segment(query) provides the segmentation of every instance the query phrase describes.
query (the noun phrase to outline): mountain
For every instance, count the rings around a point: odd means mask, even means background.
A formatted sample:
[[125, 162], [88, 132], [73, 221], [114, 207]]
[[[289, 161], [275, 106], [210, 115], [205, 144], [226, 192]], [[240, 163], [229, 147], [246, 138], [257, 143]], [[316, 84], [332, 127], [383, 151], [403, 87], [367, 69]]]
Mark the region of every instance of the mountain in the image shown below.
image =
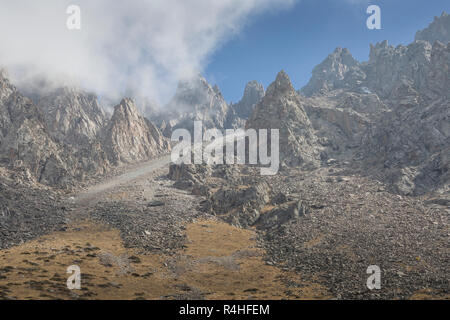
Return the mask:
[[228, 115], [227, 128], [244, 128], [246, 120], [250, 117], [256, 104], [260, 102], [263, 97], [264, 97], [265, 93], [263, 85], [258, 82], [254, 80], [247, 83], [244, 92], [242, 99], [238, 103], [230, 105], [230, 109]]
[[422, 30], [417, 32], [415, 36], [415, 40], [423, 40], [432, 43], [436, 42], [434, 41], [439, 41], [443, 43], [447, 43], [450, 42], [450, 16], [444, 11], [440, 17], [435, 17], [433, 22], [426, 28]]
[[169, 151], [170, 147], [168, 142], [157, 127], [148, 120], [140, 115], [132, 99], [125, 98], [114, 109], [114, 113], [103, 134], [102, 140], [109, 159], [113, 164], [128, 163], [144, 160], [162, 153]]
[[325, 148], [322, 157], [340, 157], [347, 160], [357, 159], [362, 161], [365, 171], [383, 181], [388, 181], [394, 191], [404, 194], [421, 194], [435, 190], [446, 190], [449, 184], [450, 108], [450, 45], [448, 37], [450, 33], [449, 16], [444, 13], [441, 17], [437, 17], [427, 29], [418, 32], [415, 41], [407, 46], [401, 45], [394, 47], [385, 41], [370, 46], [369, 61], [360, 63], [353, 58], [347, 49], [338, 48], [313, 70], [312, 78], [307, 85], [300, 90], [307, 114], [312, 123], [320, 142]]
[[362, 144], [362, 140], [367, 130], [379, 120], [385, 112], [390, 111], [387, 107], [376, 94], [371, 93], [365, 94], [345, 90], [341, 89], [337, 89], [320, 95], [316, 95], [309, 98], [301, 97], [306, 112], [312, 124], [320, 143], [324, 149], [321, 154], [322, 161], [330, 158], [341, 159], [345, 161], [352, 157], [355, 150]]
[[131, 100], [125, 99], [116, 107], [112, 119], [108, 120], [95, 95], [86, 93], [73, 88], [60, 88], [41, 95], [35, 94], [37, 105], [31, 100], [23, 95], [9, 81], [5, 71], [0, 71], [0, 163], [4, 166], [19, 170], [28, 170], [37, 182], [48, 185], [62, 187], [69, 187], [88, 178], [106, 173], [115, 165], [143, 160], [170, 150], [169, 143], [152, 123], [140, 115]]
[[67, 167], [63, 155], [63, 149], [51, 137], [44, 121], [43, 116], [31, 100], [21, 95], [8, 79], [5, 71], [0, 71], [0, 161], [2, 165], [11, 167], [24, 165], [39, 182], [51, 184], [63, 184], [67, 182]]
[[420, 194], [443, 188], [448, 188], [450, 181], [450, 101], [444, 97], [426, 105], [421, 105], [401, 111], [395, 110], [388, 112], [374, 125], [369, 128], [361, 144], [363, 150], [365, 166], [367, 170], [392, 185], [394, 191], [407, 195]]
[[320, 64], [313, 69], [312, 76], [307, 85], [300, 90], [300, 93], [306, 96], [311, 96], [317, 93], [322, 92], [330, 91], [335, 89], [353, 87], [365, 79], [365, 74], [362, 72], [360, 63], [352, 56], [348, 49], [339, 47]]
[[179, 82], [175, 95], [171, 100], [163, 109], [158, 111], [154, 110], [148, 115], [156, 122], [166, 137], [170, 137], [174, 129], [181, 128], [186, 129], [193, 132], [194, 121], [202, 121], [204, 130], [215, 128], [221, 130], [237, 128], [243, 128], [255, 105], [261, 100], [264, 95], [264, 89], [262, 85], [256, 81], [251, 81], [246, 85], [242, 99], [238, 103], [228, 105], [217, 85], [211, 86], [201, 74]]
[[294, 166], [307, 163], [316, 163], [319, 158], [319, 149], [312, 125], [305, 111], [300, 97], [293, 87], [289, 77], [283, 70], [277, 76], [275, 81], [269, 86], [265, 95], [261, 102], [257, 104], [246, 124], [246, 129], [270, 129], [280, 129], [280, 162], [289, 165]]
[[100, 131], [105, 125], [107, 120], [106, 116], [95, 95], [86, 93], [73, 88], [63, 87], [48, 93], [40, 98], [37, 105], [42, 111], [44, 115], [44, 119], [51, 134], [55, 139], [69, 145], [76, 145], [85, 144], [95, 139]]
[[220, 91], [217, 86], [212, 87], [200, 74], [196, 76], [179, 82], [175, 95], [166, 106], [163, 112], [157, 118], [161, 124], [164, 120], [164, 124], [170, 123], [171, 130], [165, 130], [166, 134], [170, 137], [172, 130], [179, 128], [187, 129], [193, 132], [194, 121], [202, 121], [204, 130], [211, 128], [225, 129], [229, 108]]

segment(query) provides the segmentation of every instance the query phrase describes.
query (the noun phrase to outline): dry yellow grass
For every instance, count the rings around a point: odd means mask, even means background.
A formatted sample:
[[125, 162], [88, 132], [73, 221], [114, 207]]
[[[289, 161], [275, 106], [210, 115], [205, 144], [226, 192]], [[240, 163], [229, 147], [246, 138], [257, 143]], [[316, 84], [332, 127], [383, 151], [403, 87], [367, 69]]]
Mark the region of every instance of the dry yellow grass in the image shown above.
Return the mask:
[[[283, 271], [278, 268], [266, 265], [263, 260], [264, 252], [256, 247], [255, 231], [239, 229], [219, 221], [208, 220], [196, 222], [187, 226], [186, 232], [188, 240], [187, 247], [174, 257], [150, 254], [141, 254], [135, 250], [124, 248], [118, 231], [89, 221], [84, 221], [73, 226], [64, 232], [58, 232], [0, 252], [0, 293], [6, 297], [18, 299], [148, 299], [177, 298], [199, 294], [208, 299], [316, 299], [329, 298], [329, 295], [321, 285], [311, 280], [307, 281], [298, 274]], [[67, 267], [74, 264], [80, 266], [82, 275], [82, 290], [68, 290], [66, 286], [67, 274]]]

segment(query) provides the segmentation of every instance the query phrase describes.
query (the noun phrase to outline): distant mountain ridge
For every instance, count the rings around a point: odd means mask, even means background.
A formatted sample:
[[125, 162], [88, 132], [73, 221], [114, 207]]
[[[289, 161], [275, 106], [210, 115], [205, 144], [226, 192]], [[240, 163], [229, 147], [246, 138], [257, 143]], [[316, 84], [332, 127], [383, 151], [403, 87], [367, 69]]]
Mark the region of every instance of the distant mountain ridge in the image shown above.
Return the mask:
[[394, 47], [385, 41], [371, 46], [368, 61], [358, 62], [346, 48], [338, 48], [313, 69], [311, 80], [301, 90], [295, 91], [287, 74], [283, 70], [265, 92], [263, 86], [256, 81], [247, 83], [241, 101], [228, 105], [218, 87], [212, 86], [200, 75], [181, 81], [172, 100], [162, 108], [148, 107], [150, 120], [143, 117], [132, 99], [123, 99], [115, 108], [110, 120], [103, 111], [95, 95], [72, 88], [60, 88], [33, 97], [34, 102], [26, 97], [10, 83], [4, 70], [0, 70], [0, 160], [3, 166], [24, 167], [40, 182], [51, 185], [68, 186], [74, 181], [82, 181], [88, 176], [102, 174], [120, 164], [141, 161], [170, 151], [169, 137], [176, 128], [193, 130], [194, 121], [202, 121], [204, 129], [215, 128], [223, 130], [230, 128], [280, 129], [280, 148], [282, 164], [288, 166], [321, 165], [338, 161], [362, 167], [365, 172], [389, 183], [394, 191], [403, 194], [422, 194], [430, 191], [449, 192], [450, 152], [450, 44], [448, 36], [450, 32], [449, 14], [443, 13], [425, 29], [417, 32], [414, 43]]

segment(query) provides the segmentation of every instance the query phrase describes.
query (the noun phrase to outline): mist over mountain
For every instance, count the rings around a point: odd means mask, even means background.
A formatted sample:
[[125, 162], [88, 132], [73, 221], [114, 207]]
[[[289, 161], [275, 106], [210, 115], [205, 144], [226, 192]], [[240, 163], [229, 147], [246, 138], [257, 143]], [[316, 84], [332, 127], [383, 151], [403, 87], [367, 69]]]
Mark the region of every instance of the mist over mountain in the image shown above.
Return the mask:
[[[218, 2], [167, 0], [148, 1], [132, 0], [125, 3], [114, 3], [104, 0], [95, 1], [81, 0], [74, 3], [69, 0], [52, 0], [41, 3], [25, 0], [13, 1], [1, 0], [0, 35], [3, 40], [0, 46], [0, 65], [8, 68], [12, 81], [20, 88], [46, 89], [36, 85], [37, 80], [44, 79], [46, 86], [52, 89], [64, 86], [75, 86], [110, 98], [118, 102], [124, 96], [141, 96], [165, 104], [172, 94], [178, 80], [204, 70], [210, 56], [216, 49], [238, 34], [254, 17], [267, 12], [277, 12], [292, 6], [296, 0], [250, 0], [246, 1], [226, 0]], [[76, 5], [80, 8], [81, 30], [67, 30], [66, 21], [71, 17], [66, 12], [70, 5]]]
[[[0, 11], [0, 36], [8, 23], [19, 29], [15, 36], [24, 42], [23, 48], [8, 32], [0, 47], [0, 93], [0, 299], [42, 298], [57, 299], [223, 299], [448, 299], [448, 217], [450, 200], [450, 23], [445, 12], [417, 34], [412, 44], [392, 46], [386, 40], [371, 45], [368, 61], [358, 61], [347, 48], [338, 47], [313, 69], [311, 79], [303, 88], [295, 88], [288, 73], [280, 71], [266, 89], [258, 80], [249, 79], [238, 102], [228, 104], [217, 84], [209, 83], [199, 71], [213, 48], [239, 29], [248, 17], [263, 11], [288, 5], [293, 1], [169, 1], [172, 11], [165, 13], [163, 1], [119, 3], [104, 25], [90, 20], [106, 6], [106, 1], [86, 2], [86, 28], [98, 26], [98, 34], [81, 34], [76, 43], [85, 46], [77, 49], [67, 42], [37, 44], [34, 30], [23, 31], [14, 20], [20, 8], [13, 1], [3, 4], [11, 12], [11, 18]], [[194, 121], [201, 121], [204, 129], [244, 129], [248, 135], [243, 140], [245, 158], [256, 149], [259, 163], [176, 163], [171, 156], [177, 142], [170, 140], [175, 129], [194, 130]], [[74, 263], [83, 267], [83, 289], [71, 291], [61, 275]], [[381, 290], [368, 290], [367, 267], [381, 266], [383, 281]], [[266, 151], [262, 135], [252, 140], [251, 133], [269, 132]], [[75, 51], [67, 57], [59, 57], [61, 45]], [[268, 165], [276, 167], [272, 175], [262, 174]], [[237, 160], [240, 155], [235, 151], [223, 158]], [[49, 8], [32, 3], [37, 13]], [[272, 130], [279, 130], [279, 141], [272, 139]], [[272, 163], [262, 163], [264, 149]], [[57, 31], [48, 38], [67, 36]], [[52, 13], [45, 27], [53, 27]], [[227, 150], [234, 142], [218, 148]], [[186, 10], [195, 4], [199, 10]], [[141, 12], [154, 12], [145, 18]], [[159, 98], [168, 95], [167, 104]], [[99, 41], [105, 37], [116, 42]], [[150, 57], [141, 53], [152, 50]]]

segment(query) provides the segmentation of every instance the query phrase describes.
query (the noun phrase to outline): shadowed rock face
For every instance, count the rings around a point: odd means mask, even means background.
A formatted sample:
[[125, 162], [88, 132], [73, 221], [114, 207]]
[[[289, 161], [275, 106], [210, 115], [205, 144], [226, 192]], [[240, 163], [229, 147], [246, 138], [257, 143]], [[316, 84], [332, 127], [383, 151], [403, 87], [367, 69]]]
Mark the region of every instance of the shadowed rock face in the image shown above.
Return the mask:
[[449, 127], [450, 73], [450, 45], [449, 41], [450, 29], [449, 16], [444, 13], [427, 28], [417, 33], [415, 42], [406, 46], [400, 45], [395, 47], [384, 41], [371, 46], [369, 61], [361, 63], [352, 58], [348, 50], [338, 48], [314, 69], [311, 80], [300, 92], [308, 97], [302, 99], [306, 112], [325, 151], [321, 154], [324, 158], [333, 157], [344, 159], [363, 159], [368, 172], [391, 184], [394, 190], [403, 194], [421, 194], [431, 190], [440, 189], [444, 190], [448, 184], [450, 133]]
[[433, 22], [426, 28], [417, 32], [414, 40], [422, 40], [427, 41], [433, 44], [435, 41], [439, 41], [443, 43], [447, 43], [450, 42], [450, 16], [444, 11], [440, 17], [435, 17]]
[[217, 86], [213, 87], [201, 76], [198, 76], [179, 82], [177, 90], [173, 98], [164, 109], [164, 112], [155, 117], [156, 121], [162, 123], [164, 120], [164, 129], [167, 129], [167, 124], [170, 124], [170, 130], [167, 130], [166, 134], [171, 134], [172, 130], [180, 128], [189, 130], [193, 132], [194, 121], [202, 121], [204, 130], [212, 128], [225, 129], [226, 125], [229, 108]]
[[38, 106], [43, 112], [45, 121], [51, 134], [56, 140], [72, 145], [80, 145], [88, 143], [96, 138], [97, 135], [106, 123], [106, 117], [104, 112], [100, 106], [95, 95], [82, 92], [72, 88], [63, 87], [56, 90], [46, 95], [39, 99]]
[[314, 133], [311, 123], [304, 109], [303, 105], [299, 96], [294, 89], [288, 76], [283, 70], [277, 76], [276, 80], [268, 88], [265, 96], [262, 100], [255, 108], [251, 116], [246, 125], [246, 128], [259, 129], [278, 129], [280, 130], [280, 161], [288, 165], [298, 165], [307, 162], [317, 162], [319, 153], [318, 150], [317, 138]]
[[399, 112], [389, 112], [374, 126], [367, 132], [367, 136], [363, 140], [363, 147], [366, 164], [371, 171], [377, 170], [383, 174], [383, 178], [394, 186], [394, 190], [403, 194], [421, 194], [436, 188], [444, 187], [449, 184], [450, 161], [450, 104], [448, 99], [439, 99], [429, 105], [415, 107]]
[[336, 89], [341, 89], [361, 93], [375, 93], [392, 104], [411, 105], [417, 104], [424, 100], [430, 100], [442, 95], [449, 96], [449, 87], [444, 87], [448, 82], [446, 70], [448, 63], [448, 46], [439, 42], [431, 43], [419, 40], [407, 46], [400, 45], [396, 47], [389, 45], [387, 41], [371, 45], [369, 62], [360, 63], [352, 58], [347, 49], [338, 49], [314, 69], [312, 77], [308, 84], [299, 91], [306, 96], [325, 94]]
[[204, 130], [215, 128], [222, 130], [237, 128], [243, 128], [254, 107], [261, 99], [264, 95], [264, 89], [262, 85], [256, 81], [252, 81], [247, 84], [241, 101], [236, 104], [228, 105], [224, 99], [220, 90], [217, 86], [211, 86], [200, 74], [198, 76], [185, 80], [179, 82], [177, 90], [174, 96], [164, 109], [151, 113], [151, 119], [157, 123], [166, 137], [170, 137], [173, 131], [179, 128], [186, 129], [193, 132], [194, 121], [202, 121]]
[[450, 92], [448, 79], [449, 49], [448, 44], [450, 40], [450, 16], [444, 12], [441, 17], [436, 17], [429, 27], [417, 33], [415, 41], [407, 46], [400, 45], [396, 47], [389, 45], [387, 41], [371, 45], [369, 61], [361, 63], [354, 59], [347, 49], [338, 48], [324, 60], [321, 64], [314, 68], [311, 79], [307, 85], [301, 89], [301, 93], [308, 96], [323, 94], [338, 89], [344, 89], [350, 91], [362, 93], [374, 93], [391, 104], [393, 107], [397, 105], [412, 106], [444, 96], [449, 97]]
[[13, 85], [12, 86], [3, 71], [0, 75], [0, 151], [1, 163], [4, 165], [15, 165], [18, 161], [23, 163], [37, 179], [40, 182], [51, 184], [62, 184], [66, 182], [67, 178], [67, 172], [66, 165], [62, 156], [62, 148], [51, 138], [45, 124], [41, 113], [31, 100], [21, 95]]
[[316, 93], [329, 91], [331, 90], [348, 87], [353, 87], [365, 79], [365, 75], [361, 68], [360, 64], [351, 54], [348, 49], [344, 48], [344, 49], [338, 47], [335, 51], [331, 54], [320, 64], [314, 68], [311, 79], [307, 85], [301, 89], [301, 93], [306, 96], [310, 96]]
[[0, 163], [5, 166], [27, 169], [37, 181], [44, 184], [62, 187], [70, 187], [74, 181], [84, 181], [86, 178], [105, 173], [111, 169], [111, 164], [117, 165], [121, 163], [143, 160], [169, 150], [169, 145], [157, 128], [146, 119], [140, 116], [131, 101], [126, 99], [117, 107], [109, 124], [95, 97], [70, 88], [63, 88], [39, 98], [39, 107], [29, 99], [20, 94], [15, 87], [11, 85], [3, 70], [0, 75]]
[[237, 116], [244, 118], [248, 118], [251, 114], [255, 105], [260, 102], [263, 97], [264, 97], [265, 93], [263, 85], [256, 81], [251, 81], [246, 85], [243, 96], [240, 102], [234, 106], [236, 111]]
[[245, 127], [245, 122], [251, 115], [256, 104], [260, 102], [263, 97], [264, 97], [265, 93], [263, 85], [256, 81], [251, 81], [246, 85], [242, 99], [238, 103], [230, 105], [230, 109], [228, 115], [227, 128], [241, 128]]
[[103, 139], [105, 148], [109, 159], [112, 163], [130, 163], [136, 161], [144, 160], [162, 153], [169, 150], [169, 144], [158, 129], [149, 121], [140, 115], [134, 103], [131, 99], [123, 99], [120, 104], [116, 106], [112, 118], [105, 131]]

